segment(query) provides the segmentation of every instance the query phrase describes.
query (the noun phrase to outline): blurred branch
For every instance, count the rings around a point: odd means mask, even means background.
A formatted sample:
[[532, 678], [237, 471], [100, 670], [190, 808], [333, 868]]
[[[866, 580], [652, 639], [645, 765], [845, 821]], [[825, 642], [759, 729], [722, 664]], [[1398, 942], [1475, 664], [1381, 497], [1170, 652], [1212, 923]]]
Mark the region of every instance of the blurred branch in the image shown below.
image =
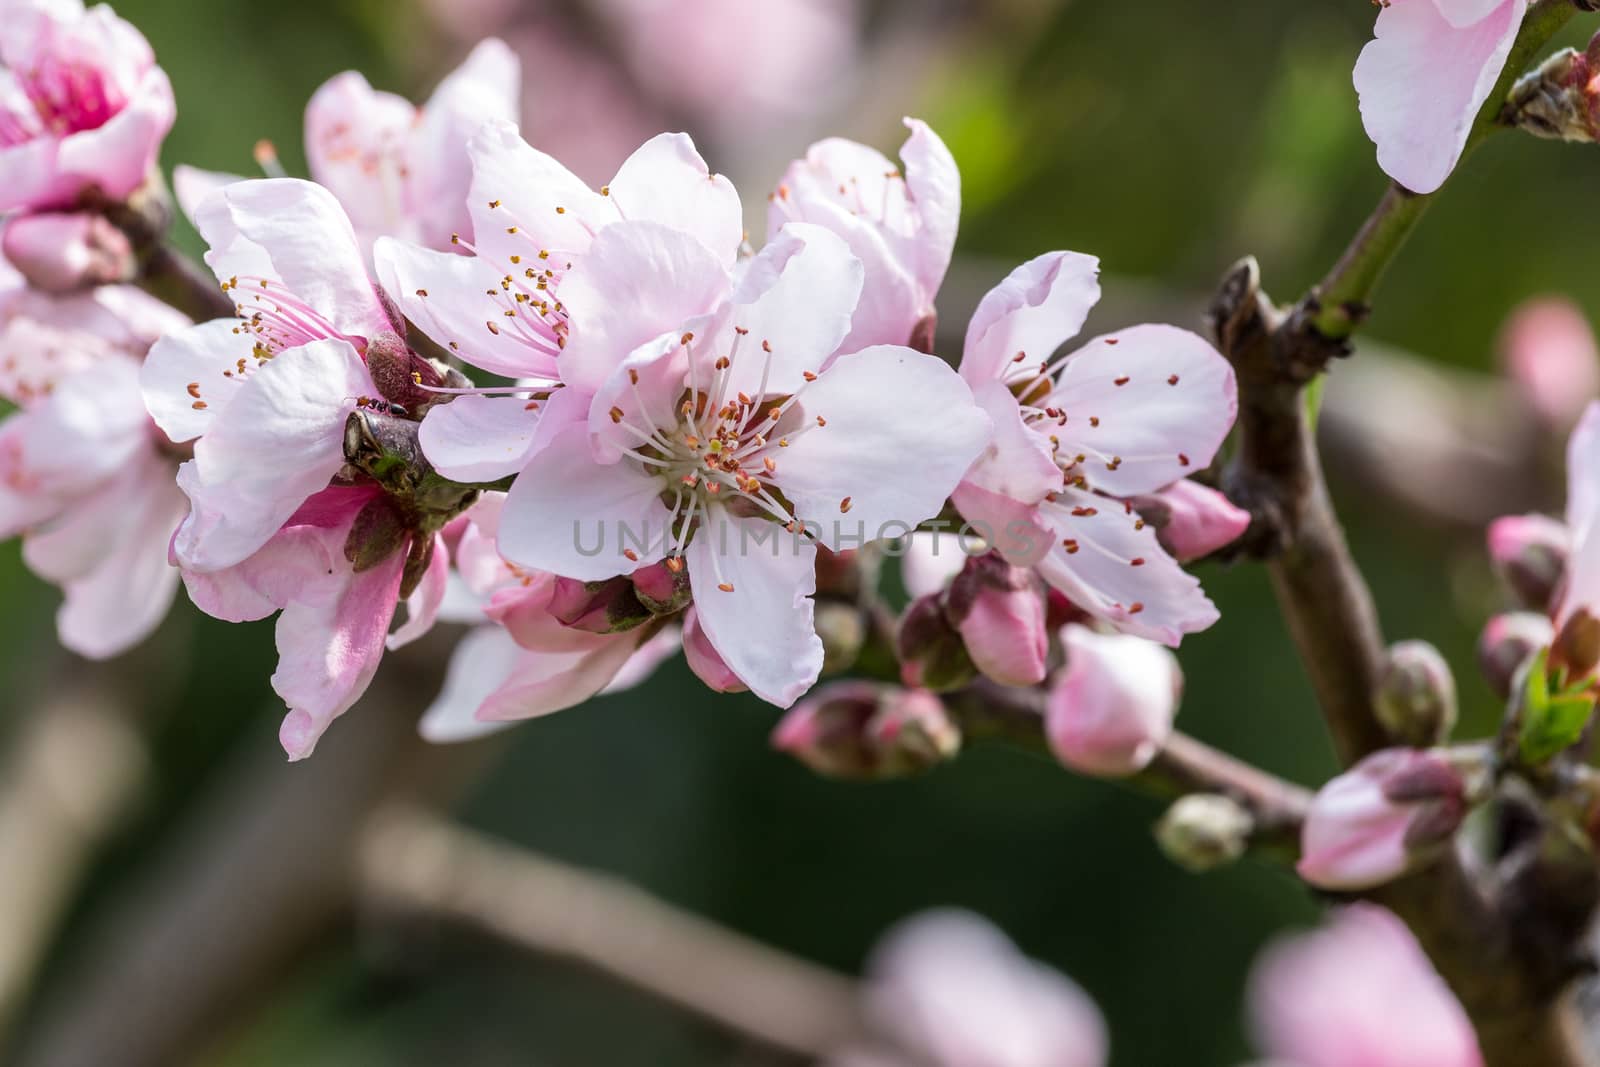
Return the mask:
[[169, 244], [159, 242], [142, 256], [139, 277], [135, 280], [138, 286], [198, 322], [219, 318], [233, 318], [237, 312], [213, 277]]
[[790, 956], [657, 899], [617, 879], [575, 868], [496, 842], [413, 808], [386, 811], [367, 831], [358, 860], [363, 894], [375, 907], [460, 923], [530, 952], [577, 961], [726, 1028], [770, 1046], [819, 1058], [838, 1046], [857, 1028], [854, 981], [819, 966]]
[[0, 778], [0, 1047], [6, 1046], [12, 1020], [31, 990], [34, 978], [58, 927], [101, 843], [121, 819], [144, 784], [148, 768], [144, 745], [116, 702], [98, 688], [86, 688], [36, 708], [9, 750]]

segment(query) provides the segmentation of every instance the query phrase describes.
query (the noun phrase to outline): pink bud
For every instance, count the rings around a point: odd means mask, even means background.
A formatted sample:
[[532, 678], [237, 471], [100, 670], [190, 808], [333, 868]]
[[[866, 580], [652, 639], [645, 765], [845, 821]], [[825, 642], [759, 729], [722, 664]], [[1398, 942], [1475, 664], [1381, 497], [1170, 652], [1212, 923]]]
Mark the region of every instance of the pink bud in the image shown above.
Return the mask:
[[1503, 367], [1535, 413], [1554, 427], [1564, 430], [1575, 422], [1588, 402], [1600, 393], [1600, 355], [1590, 324], [1577, 305], [1560, 298], [1544, 298], [1524, 303], [1510, 318], [1503, 330], [1500, 347]]
[[1538, 514], [1499, 517], [1489, 525], [1486, 538], [1489, 555], [1501, 577], [1522, 605], [1530, 610], [1547, 611], [1565, 572], [1570, 548], [1570, 532], [1563, 522]]
[[682, 635], [683, 649], [686, 661], [692, 672], [713, 691], [727, 693], [744, 691], [748, 688], [743, 682], [727, 665], [708, 639], [698, 621], [695, 611], [691, 608], [684, 616]]
[[1494, 692], [1502, 698], [1509, 696], [1515, 675], [1525, 662], [1541, 648], [1549, 646], [1555, 634], [1548, 616], [1532, 612], [1515, 612], [1493, 616], [1485, 626], [1478, 643], [1478, 656], [1481, 669]]
[[954, 621], [973, 665], [982, 673], [1006, 686], [1031, 686], [1043, 681], [1047, 672], [1048, 638], [1044, 584], [1032, 570], [1012, 566], [995, 552], [967, 558], [964, 567], [951, 584], [947, 599], [947, 616]]
[[1235, 541], [1249, 526], [1250, 514], [1234, 505], [1221, 493], [1190, 480], [1183, 480], [1153, 494], [1130, 501], [1142, 518], [1156, 529], [1159, 543], [1180, 562], [1186, 562], [1206, 556]]
[[896, 636], [896, 650], [900, 661], [902, 682], [910, 687], [945, 691], [960, 687], [972, 679], [976, 670], [960, 635], [947, 616], [944, 594], [934, 594], [914, 600], [901, 617]]
[[1302, 856], [1297, 869], [1302, 878], [1319, 888], [1351, 891], [1371, 888], [1401, 876], [1430, 859], [1455, 832], [1467, 811], [1466, 788], [1461, 772], [1438, 750], [1395, 749], [1378, 751], [1323, 786], [1314, 799], [1302, 832]]
[[1137, 637], [1101, 634], [1080, 625], [1068, 625], [1061, 633], [1067, 656], [1066, 666], [1050, 687], [1046, 728], [1052, 750], [1063, 763], [1086, 774], [1121, 776], [1134, 773], [1149, 763], [1170, 735], [1182, 688], [1182, 674], [1175, 657], [1164, 647]]
[[566, 627], [587, 632], [602, 634], [622, 632], [644, 623], [652, 616], [634, 594], [631, 580], [625, 575], [603, 581], [585, 582], [558, 576], [554, 581], [548, 608], [549, 614]]
[[784, 715], [772, 737], [773, 746], [792, 755], [817, 772], [833, 776], [864, 779], [899, 777], [924, 771], [953, 757], [960, 748], [961, 732], [936, 696], [924, 690], [910, 690], [853, 680], [824, 684]]
[[676, 570], [661, 561], [635, 570], [631, 576], [635, 596], [652, 613], [658, 615], [673, 614], [687, 606], [692, 596], [687, 571], [680, 563]]
[[8, 222], [0, 236], [0, 250], [33, 288], [53, 292], [64, 292], [130, 280], [136, 271], [134, 252], [127, 237], [100, 214], [82, 212], [21, 215]]

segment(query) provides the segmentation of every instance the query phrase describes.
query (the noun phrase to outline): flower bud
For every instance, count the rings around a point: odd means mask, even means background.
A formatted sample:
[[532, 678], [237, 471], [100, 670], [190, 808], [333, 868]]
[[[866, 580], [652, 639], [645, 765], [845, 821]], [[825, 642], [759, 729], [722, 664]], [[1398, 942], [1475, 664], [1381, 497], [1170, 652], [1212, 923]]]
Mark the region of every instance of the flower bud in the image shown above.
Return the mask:
[[1570, 678], [1586, 677], [1594, 673], [1600, 664], [1600, 621], [1586, 609], [1580, 608], [1572, 613], [1561, 626], [1553, 640], [1551, 648], [1550, 665], [1552, 669], [1564, 668]]
[[699, 623], [696, 612], [691, 608], [684, 616], [682, 642], [685, 659], [692, 672], [704, 683], [715, 692], [729, 693], [746, 691], [748, 687], [727, 665], [708, 639]]
[[20, 215], [6, 223], [0, 235], [0, 251], [34, 288], [55, 293], [132, 280], [137, 265], [131, 244], [124, 233], [99, 214], [78, 212]]
[[864, 592], [877, 587], [882, 560], [881, 552], [873, 545], [866, 548], [833, 551], [818, 545], [816, 561], [816, 593], [818, 597], [859, 602]]
[[1562, 433], [1573, 427], [1589, 401], [1600, 394], [1600, 351], [1588, 320], [1578, 307], [1565, 299], [1545, 298], [1526, 302], [1511, 315], [1500, 337], [1500, 358], [1506, 373], [1535, 414], [1550, 427]]
[[548, 609], [549, 614], [565, 627], [597, 634], [619, 633], [633, 628], [649, 620], [652, 613], [635, 597], [632, 581], [628, 576], [618, 576], [604, 581], [584, 582], [564, 577], [555, 578]]
[[345, 541], [344, 554], [356, 573], [367, 571], [389, 558], [405, 544], [411, 533], [398, 507], [389, 495], [379, 495], [367, 502], [356, 515]]
[[866, 639], [867, 631], [862, 609], [854, 604], [833, 600], [821, 600], [816, 603], [814, 617], [815, 629], [822, 643], [824, 655], [822, 675], [834, 675], [850, 669], [856, 663]]
[[[1590, 143], [1600, 140], [1600, 86], [1596, 82], [1592, 56], [1567, 48], [1553, 54], [1538, 67], [1518, 80], [1511, 91], [1504, 114], [1504, 121], [1537, 136], [1571, 142]], [[1590, 53], [1596, 46], [1591, 41]]]
[[946, 616], [955, 623], [971, 661], [981, 673], [1006, 686], [1031, 686], [1043, 681], [1047, 672], [1048, 640], [1044, 583], [1032, 570], [1016, 567], [1005, 561], [998, 553], [991, 552], [969, 558], [952, 583], [946, 601]]
[[1425, 747], [1443, 742], [1454, 727], [1457, 717], [1456, 687], [1448, 664], [1434, 646], [1422, 641], [1404, 641], [1391, 647], [1374, 696], [1375, 713], [1380, 722], [1394, 741], [1417, 747]]
[[1254, 819], [1246, 809], [1232, 798], [1219, 794], [1198, 793], [1181, 797], [1166, 812], [1156, 826], [1157, 842], [1167, 857], [1189, 871], [1200, 873], [1234, 862], [1243, 855], [1254, 827]]
[[943, 691], [958, 688], [971, 680], [977, 672], [960, 635], [946, 616], [943, 595], [936, 594], [918, 598], [909, 605], [900, 621], [896, 641], [903, 683], [909, 687]]
[[853, 680], [826, 684], [789, 711], [774, 730], [773, 744], [823, 775], [860, 779], [886, 779], [922, 772], [952, 758], [960, 748], [961, 733], [936, 696], [924, 690], [910, 690]]
[[1048, 698], [1046, 731], [1053, 752], [1066, 765], [1089, 775], [1122, 776], [1134, 773], [1149, 763], [1170, 735], [1182, 688], [1182, 674], [1175, 657], [1164, 647], [1141, 638], [1101, 634], [1079, 625], [1068, 625], [1061, 633], [1068, 661], [1051, 686]]
[[1466, 779], [1441, 751], [1394, 748], [1375, 753], [1326, 784], [1315, 796], [1302, 831], [1302, 857], [1296, 869], [1307, 882], [1324, 889], [1353, 891], [1372, 888], [1409, 872], [1430, 860], [1454, 834], [1468, 810]]
[[1190, 480], [1181, 480], [1156, 493], [1135, 498], [1130, 502], [1142, 519], [1156, 530], [1158, 542], [1181, 563], [1204, 557], [1233, 542], [1248, 528], [1251, 518], [1249, 513], [1235, 506], [1222, 493]]
[[1493, 616], [1484, 627], [1478, 643], [1478, 656], [1481, 669], [1492, 690], [1503, 699], [1510, 695], [1514, 678], [1521, 667], [1540, 649], [1549, 645], [1554, 638], [1553, 628], [1547, 616], [1532, 612], [1514, 612]]
[[1565, 572], [1570, 544], [1570, 533], [1563, 523], [1542, 514], [1500, 517], [1489, 524], [1486, 538], [1489, 555], [1497, 571], [1521, 606], [1536, 611], [1547, 611]]
[[658, 616], [674, 614], [688, 606], [692, 598], [687, 569], [680, 565], [675, 570], [662, 561], [635, 570], [630, 577], [635, 595], [642, 605], [653, 614]]

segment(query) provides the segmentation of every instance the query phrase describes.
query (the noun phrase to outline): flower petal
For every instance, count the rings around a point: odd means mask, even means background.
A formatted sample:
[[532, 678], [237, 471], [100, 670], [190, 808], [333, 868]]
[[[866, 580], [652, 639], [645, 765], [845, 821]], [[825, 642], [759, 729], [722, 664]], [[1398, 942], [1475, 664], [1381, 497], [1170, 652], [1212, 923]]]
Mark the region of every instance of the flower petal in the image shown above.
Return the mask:
[[149, 415], [175, 443], [193, 440], [209, 430], [215, 417], [232, 401], [255, 366], [251, 338], [238, 332], [237, 320], [217, 319], [173, 332], [161, 338], [151, 348], [140, 372], [140, 384]]
[[435, 743], [452, 743], [471, 740], [506, 729], [511, 724], [483, 722], [477, 718], [477, 710], [511, 675], [526, 654], [499, 626], [477, 626], [463, 637], [452, 654], [441, 692], [419, 722], [419, 732], [425, 740]]
[[427, 569], [413, 594], [404, 601], [407, 611], [406, 621], [387, 636], [386, 647], [391, 651], [401, 648], [426, 635], [433, 627], [438, 618], [447, 591], [450, 573], [450, 561], [449, 552], [442, 537], [436, 536]]
[[939, 290], [951, 260], [958, 228], [961, 203], [961, 186], [959, 169], [948, 148], [926, 123], [907, 116], [903, 124], [912, 132], [899, 152], [905, 164], [905, 180], [921, 221], [911, 258], [914, 271], [930, 301]]
[[785, 533], [780, 526], [766, 520], [735, 518], [719, 506], [695, 534], [686, 551], [698, 624], [727, 666], [760, 697], [782, 708], [792, 705], [819, 677], [824, 649], [814, 627], [815, 548], [807, 539]]
[[725, 176], [712, 174], [689, 137], [681, 133], [662, 133], [651, 139], [629, 156], [609, 185], [609, 193], [622, 219], [653, 221], [693, 236], [731, 268], [744, 238], [742, 208], [734, 186]]
[[530, 400], [516, 396], [492, 397], [467, 395], [429, 409], [419, 429], [419, 442], [430, 463], [447, 478], [464, 483], [490, 482], [521, 471], [533, 453], [543, 414], [539, 409], [529, 410]]
[[1050, 252], [1023, 263], [981, 300], [969, 323], [959, 372], [974, 387], [988, 381], [1030, 377], [1065, 341], [1077, 335], [1100, 296], [1097, 258], [1070, 252]]

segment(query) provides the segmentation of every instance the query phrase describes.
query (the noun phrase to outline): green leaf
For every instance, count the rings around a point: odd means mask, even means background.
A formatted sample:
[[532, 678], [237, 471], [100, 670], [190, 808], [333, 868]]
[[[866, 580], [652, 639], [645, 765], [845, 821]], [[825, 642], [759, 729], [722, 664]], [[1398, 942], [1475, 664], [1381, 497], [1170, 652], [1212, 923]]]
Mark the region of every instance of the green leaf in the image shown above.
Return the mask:
[[1522, 705], [1518, 737], [1519, 753], [1528, 764], [1546, 762], [1576, 742], [1586, 727], [1596, 705], [1593, 696], [1576, 688], [1569, 688], [1555, 695], [1551, 694], [1548, 676], [1548, 650], [1542, 650], [1526, 671], [1522, 685]]

